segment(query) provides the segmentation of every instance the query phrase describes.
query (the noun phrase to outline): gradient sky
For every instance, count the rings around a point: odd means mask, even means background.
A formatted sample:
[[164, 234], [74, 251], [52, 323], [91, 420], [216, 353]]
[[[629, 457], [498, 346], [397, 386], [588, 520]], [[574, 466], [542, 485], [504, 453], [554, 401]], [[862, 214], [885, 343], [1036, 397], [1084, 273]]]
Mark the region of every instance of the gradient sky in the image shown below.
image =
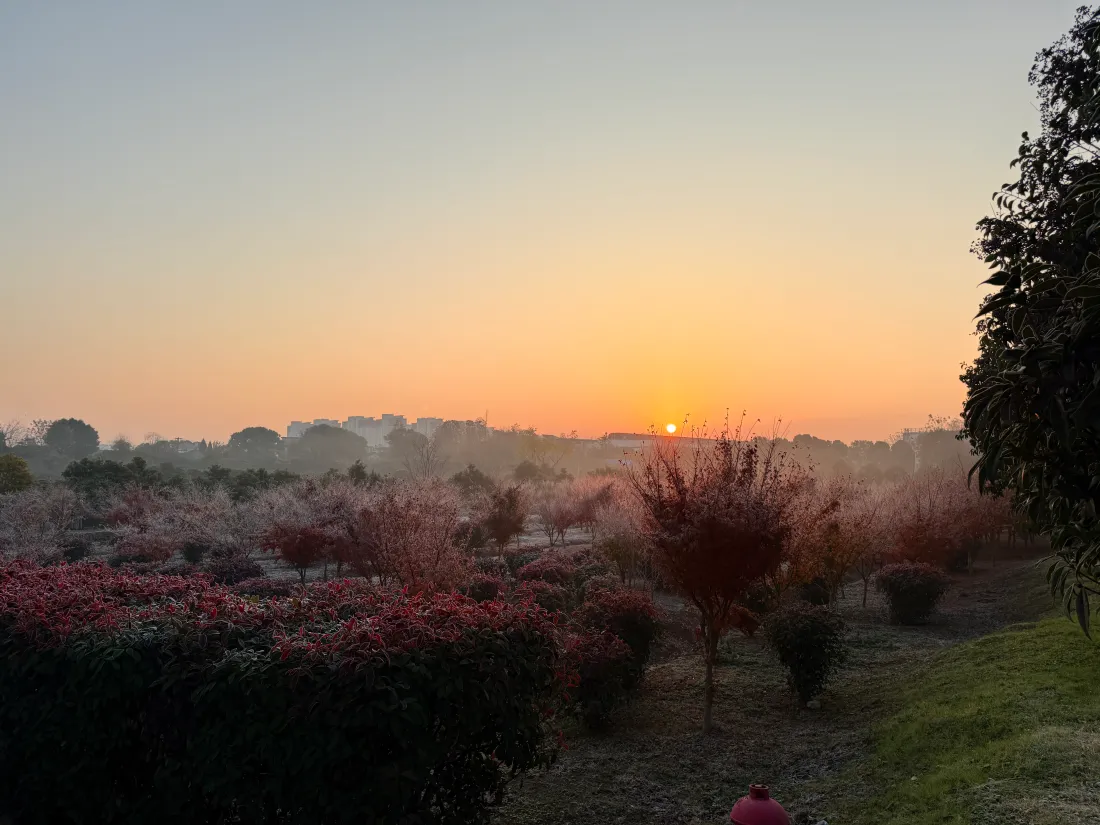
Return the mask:
[[118, 433], [217, 438], [254, 423], [283, 431], [289, 419], [397, 412], [534, 425], [542, 432], [632, 430], [669, 421], [715, 419], [728, 407], [828, 438], [877, 438], [960, 408], [959, 363], [973, 356], [972, 320], [985, 267], [967, 252], [1025, 129], [1036, 128], [1034, 96], [1025, 79], [1035, 53], [1069, 28], [1075, 2], [1026, 0], [610, 2], [150, 2], [0, 2], [0, 420], [82, 416], [107, 439]]

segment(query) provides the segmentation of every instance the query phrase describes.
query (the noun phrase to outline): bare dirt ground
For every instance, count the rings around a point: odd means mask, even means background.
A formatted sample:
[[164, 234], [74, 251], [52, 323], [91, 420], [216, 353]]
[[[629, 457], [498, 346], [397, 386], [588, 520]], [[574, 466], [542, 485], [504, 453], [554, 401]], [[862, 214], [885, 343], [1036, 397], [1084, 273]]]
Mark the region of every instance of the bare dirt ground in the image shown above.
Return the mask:
[[752, 782], [767, 782], [798, 823], [817, 823], [829, 809], [829, 793], [860, 793], [849, 784], [841, 791], [831, 781], [865, 750], [873, 723], [894, 707], [895, 685], [918, 678], [932, 655], [944, 647], [1049, 613], [1051, 604], [1037, 561], [1016, 559], [978, 566], [972, 575], [957, 575], [937, 615], [925, 626], [911, 628], [888, 625], [881, 597], [872, 591], [866, 609], [861, 606], [861, 584], [850, 585], [840, 608], [848, 624], [851, 655], [847, 668], [831, 682], [817, 711], [800, 708], [786, 687], [783, 672], [759, 640], [731, 636], [717, 674], [716, 731], [704, 738], [699, 732], [702, 716], [702, 661], [690, 642], [694, 621], [690, 610], [673, 598], [659, 600], [669, 613], [670, 632], [637, 700], [619, 713], [613, 730], [603, 735], [567, 730], [568, 749], [551, 770], [514, 784], [497, 820], [508, 825], [593, 825], [611, 823], [678, 825], [727, 821], [730, 808]]

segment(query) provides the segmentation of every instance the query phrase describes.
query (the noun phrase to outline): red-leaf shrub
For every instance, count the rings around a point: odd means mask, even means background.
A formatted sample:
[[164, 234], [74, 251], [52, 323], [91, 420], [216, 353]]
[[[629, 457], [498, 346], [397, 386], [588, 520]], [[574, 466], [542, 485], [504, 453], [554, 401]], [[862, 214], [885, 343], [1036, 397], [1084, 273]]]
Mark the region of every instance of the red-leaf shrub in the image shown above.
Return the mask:
[[291, 596], [300, 590], [300, 586], [296, 585], [295, 582], [285, 579], [274, 579], [265, 576], [246, 579], [236, 582], [233, 586], [234, 592], [242, 595], [263, 597], [267, 598]]
[[597, 729], [605, 728], [614, 709], [624, 702], [638, 682], [638, 668], [628, 645], [612, 633], [588, 631], [571, 637], [566, 641], [566, 654], [570, 662], [570, 668], [579, 674], [578, 682], [570, 693], [572, 705], [587, 727]]
[[479, 602], [495, 600], [504, 591], [504, 582], [497, 576], [478, 573], [474, 575], [464, 589], [467, 596]]
[[926, 620], [947, 590], [950, 580], [944, 571], [929, 564], [917, 562], [904, 562], [883, 566], [876, 575], [876, 587], [888, 597], [891, 620], [900, 624], [915, 624]]
[[659, 615], [649, 594], [635, 590], [618, 589], [604, 591], [593, 595], [573, 613], [573, 622], [588, 629], [611, 632], [628, 644], [638, 665], [640, 673], [647, 663], [652, 645], [660, 631]]
[[552, 556], [543, 556], [530, 562], [517, 570], [515, 574], [519, 581], [540, 580], [553, 584], [565, 586], [572, 582], [576, 571], [570, 564]]
[[235, 594], [205, 577], [139, 576], [84, 562], [42, 569], [14, 563], [0, 568], [0, 802], [4, 814], [25, 825], [70, 822], [338, 823], [351, 822], [485, 823], [490, 800], [501, 793], [509, 777], [550, 761], [548, 723], [571, 677], [551, 615], [529, 602], [480, 604], [458, 595], [414, 596], [373, 592], [365, 583], [335, 582], [307, 587], [300, 598], [257, 600]]
[[795, 602], [769, 615], [765, 624], [769, 641], [780, 661], [788, 671], [788, 683], [804, 704], [822, 692], [829, 676], [843, 663], [847, 651], [844, 643], [845, 625], [841, 617], [826, 607], [802, 602]]
[[565, 612], [571, 605], [571, 600], [568, 591], [561, 587], [539, 579], [535, 579], [520, 583], [514, 591], [513, 598], [520, 601], [532, 601], [550, 612]]

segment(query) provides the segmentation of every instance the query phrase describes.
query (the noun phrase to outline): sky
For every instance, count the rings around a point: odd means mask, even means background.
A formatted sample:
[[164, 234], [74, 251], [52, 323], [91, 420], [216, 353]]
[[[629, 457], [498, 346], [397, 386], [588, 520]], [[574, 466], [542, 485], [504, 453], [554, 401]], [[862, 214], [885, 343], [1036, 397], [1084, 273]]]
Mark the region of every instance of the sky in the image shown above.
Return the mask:
[[218, 439], [251, 424], [284, 431], [288, 420], [394, 413], [464, 419], [488, 415], [490, 425], [595, 435], [684, 421], [715, 424], [728, 410], [829, 439], [879, 438], [961, 408], [960, 364], [974, 355], [973, 321], [985, 268], [968, 250], [1025, 130], [1037, 128], [1035, 99], [1026, 77], [1035, 53], [1070, 28], [1075, 3], [1061, 0], [798, 0], [459, 2], [84, 2], [0, 2], [0, 420], [79, 417], [96, 427], [105, 441], [119, 434]]

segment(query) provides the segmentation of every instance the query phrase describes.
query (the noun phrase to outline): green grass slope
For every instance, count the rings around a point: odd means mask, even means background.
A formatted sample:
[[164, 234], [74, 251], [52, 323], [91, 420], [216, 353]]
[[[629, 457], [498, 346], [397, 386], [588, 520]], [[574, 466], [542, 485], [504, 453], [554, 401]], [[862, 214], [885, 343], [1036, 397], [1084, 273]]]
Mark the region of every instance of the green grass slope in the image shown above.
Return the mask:
[[845, 794], [829, 822], [863, 825], [964, 825], [1071, 825], [1100, 823], [1100, 646], [1086, 638], [1074, 623], [1060, 617], [1029, 625], [1020, 625], [953, 648], [938, 657], [909, 684], [901, 686], [903, 709], [876, 727], [873, 754], [850, 774], [851, 794]]

